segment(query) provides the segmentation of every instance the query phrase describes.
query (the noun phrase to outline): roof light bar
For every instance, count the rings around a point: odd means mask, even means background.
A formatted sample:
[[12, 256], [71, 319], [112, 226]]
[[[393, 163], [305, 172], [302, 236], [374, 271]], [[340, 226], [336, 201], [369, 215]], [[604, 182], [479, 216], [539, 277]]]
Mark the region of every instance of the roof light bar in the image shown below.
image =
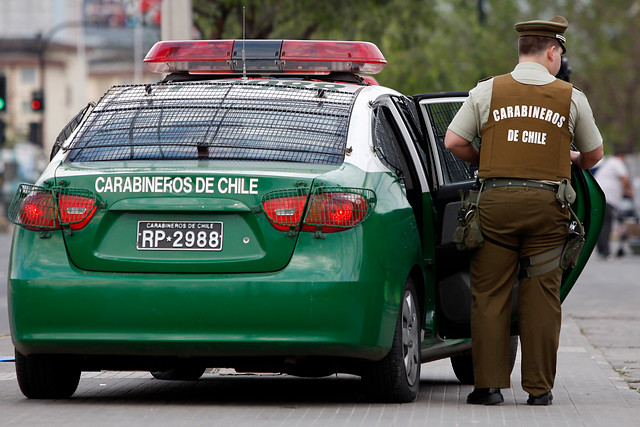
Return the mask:
[[213, 73], [228, 73], [233, 49], [233, 40], [215, 40], [209, 41], [205, 40], [203, 41], [165, 41], [156, 43], [147, 54], [144, 60], [152, 72], [164, 73], [168, 72], [187, 71], [197, 72], [204, 70]]
[[222, 74], [241, 74], [243, 69], [242, 52], [244, 46], [247, 73], [263, 75], [268, 74], [313, 74], [324, 75], [334, 72], [346, 72], [364, 74], [377, 74], [385, 67], [386, 60], [376, 45], [370, 42], [348, 41], [278, 40], [197, 40], [193, 41], [164, 41], [156, 43], [147, 54], [144, 60], [151, 71], [161, 73], [180, 72]]

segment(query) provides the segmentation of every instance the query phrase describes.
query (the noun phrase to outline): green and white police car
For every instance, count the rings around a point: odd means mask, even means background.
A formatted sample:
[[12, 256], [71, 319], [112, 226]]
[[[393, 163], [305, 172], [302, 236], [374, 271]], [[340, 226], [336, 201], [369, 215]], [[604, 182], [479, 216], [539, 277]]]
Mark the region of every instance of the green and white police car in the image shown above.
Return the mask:
[[[49, 165], [35, 184], [21, 184], [8, 212], [15, 225], [8, 279], [10, 321], [19, 387], [28, 398], [65, 398], [76, 392], [82, 370], [149, 370], [156, 379], [195, 380], [213, 366], [252, 372], [280, 372], [307, 377], [349, 373], [361, 376], [368, 398], [379, 401], [411, 402], [419, 392], [421, 364], [450, 356], [456, 376], [465, 383], [474, 381], [470, 350], [470, 313], [469, 254], [456, 251], [452, 238], [460, 202], [459, 192], [475, 184], [474, 168], [451, 155], [442, 145], [445, 129], [467, 94], [461, 93], [408, 96], [362, 79], [383, 69], [387, 61], [375, 45], [363, 42], [267, 40], [159, 41], [144, 59], [154, 72], [168, 73], [160, 83], [116, 86], [77, 115], [59, 134]], [[589, 173], [574, 169], [573, 184], [578, 194], [574, 207], [586, 229], [586, 242], [576, 267], [564, 273], [561, 298], [566, 297], [590, 255], [601, 226], [605, 198]], [[517, 330], [514, 325], [513, 351], [517, 345]]]

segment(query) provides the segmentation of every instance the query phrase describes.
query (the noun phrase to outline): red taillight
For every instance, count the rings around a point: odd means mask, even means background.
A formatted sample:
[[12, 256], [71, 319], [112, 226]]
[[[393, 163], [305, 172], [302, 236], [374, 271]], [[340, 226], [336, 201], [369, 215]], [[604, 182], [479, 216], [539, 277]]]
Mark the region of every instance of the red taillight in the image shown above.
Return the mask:
[[33, 230], [43, 229], [41, 228], [52, 229], [58, 228], [58, 223], [56, 216], [52, 193], [50, 191], [42, 192], [37, 191], [30, 194], [24, 199], [19, 209], [18, 216], [18, 223], [26, 228]]
[[364, 218], [368, 211], [368, 205], [367, 200], [362, 194], [334, 192], [336, 193], [318, 193], [314, 194], [304, 221], [303, 230], [311, 231], [321, 227], [322, 232], [332, 232], [341, 231], [359, 224]]
[[277, 197], [266, 200], [263, 201], [263, 208], [273, 226], [277, 229], [282, 231], [286, 231], [292, 228], [296, 228], [299, 226], [307, 196], [305, 195], [296, 195], [294, 196], [287, 196]]
[[361, 223], [373, 209], [376, 200], [373, 191], [365, 189], [333, 187], [323, 187], [317, 189], [311, 196], [305, 211], [307, 195], [297, 190], [285, 190], [267, 194], [263, 200], [263, 209], [273, 226], [278, 230], [285, 231], [293, 229], [314, 232], [334, 232], [343, 231]]
[[71, 229], [76, 230], [84, 228], [91, 219], [97, 208], [96, 202], [93, 198], [69, 194], [60, 194], [58, 198], [58, 202], [60, 217], [60, 222], [63, 224], [68, 224]]
[[31, 230], [53, 230], [68, 227], [73, 230], [79, 230], [86, 226], [96, 211], [98, 206], [97, 198], [92, 192], [80, 189], [42, 187], [21, 183], [9, 209], [8, 217], [11, 222]]

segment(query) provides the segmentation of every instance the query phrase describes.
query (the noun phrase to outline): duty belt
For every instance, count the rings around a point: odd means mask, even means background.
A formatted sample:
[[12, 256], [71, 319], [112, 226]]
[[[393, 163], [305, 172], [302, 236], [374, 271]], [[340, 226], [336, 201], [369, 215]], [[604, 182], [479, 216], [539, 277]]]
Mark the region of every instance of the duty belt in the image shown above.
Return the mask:
[[484, 181], [483, 190], [491, 188], [518, 187], [516, 188], [538, 188], [547, 190], [556, 193], [558, 190], [558, 185], [547, 184], [537, 181], [528, 179], [508, 178], [489, 178]]

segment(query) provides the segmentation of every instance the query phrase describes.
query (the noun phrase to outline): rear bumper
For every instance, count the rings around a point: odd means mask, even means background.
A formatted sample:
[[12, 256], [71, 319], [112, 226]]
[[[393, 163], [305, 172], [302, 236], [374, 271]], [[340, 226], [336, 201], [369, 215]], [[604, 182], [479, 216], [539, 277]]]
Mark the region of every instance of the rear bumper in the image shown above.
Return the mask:
[[286, 268], [278, 272], [257, 274], [168, 274], [104, 273], [79, 270], [69, 263], [59, 231], [42, 240], [37, 233], [16, 228], [9, 271], [9, 306], [12, 337], [15, 347], [24, 355], [52, 353], [101, 356], [259, 357], [278, 356], [319, 356], [359, 358], [373, 360], [381, 359], [390, 348], [406, 271], [383, 269], [374, 255], [368, 255], [353, 237], [349, 243], [357, 245], [338, 254], [328, 252], [318, 241], [316, 253], [295, 254]]

